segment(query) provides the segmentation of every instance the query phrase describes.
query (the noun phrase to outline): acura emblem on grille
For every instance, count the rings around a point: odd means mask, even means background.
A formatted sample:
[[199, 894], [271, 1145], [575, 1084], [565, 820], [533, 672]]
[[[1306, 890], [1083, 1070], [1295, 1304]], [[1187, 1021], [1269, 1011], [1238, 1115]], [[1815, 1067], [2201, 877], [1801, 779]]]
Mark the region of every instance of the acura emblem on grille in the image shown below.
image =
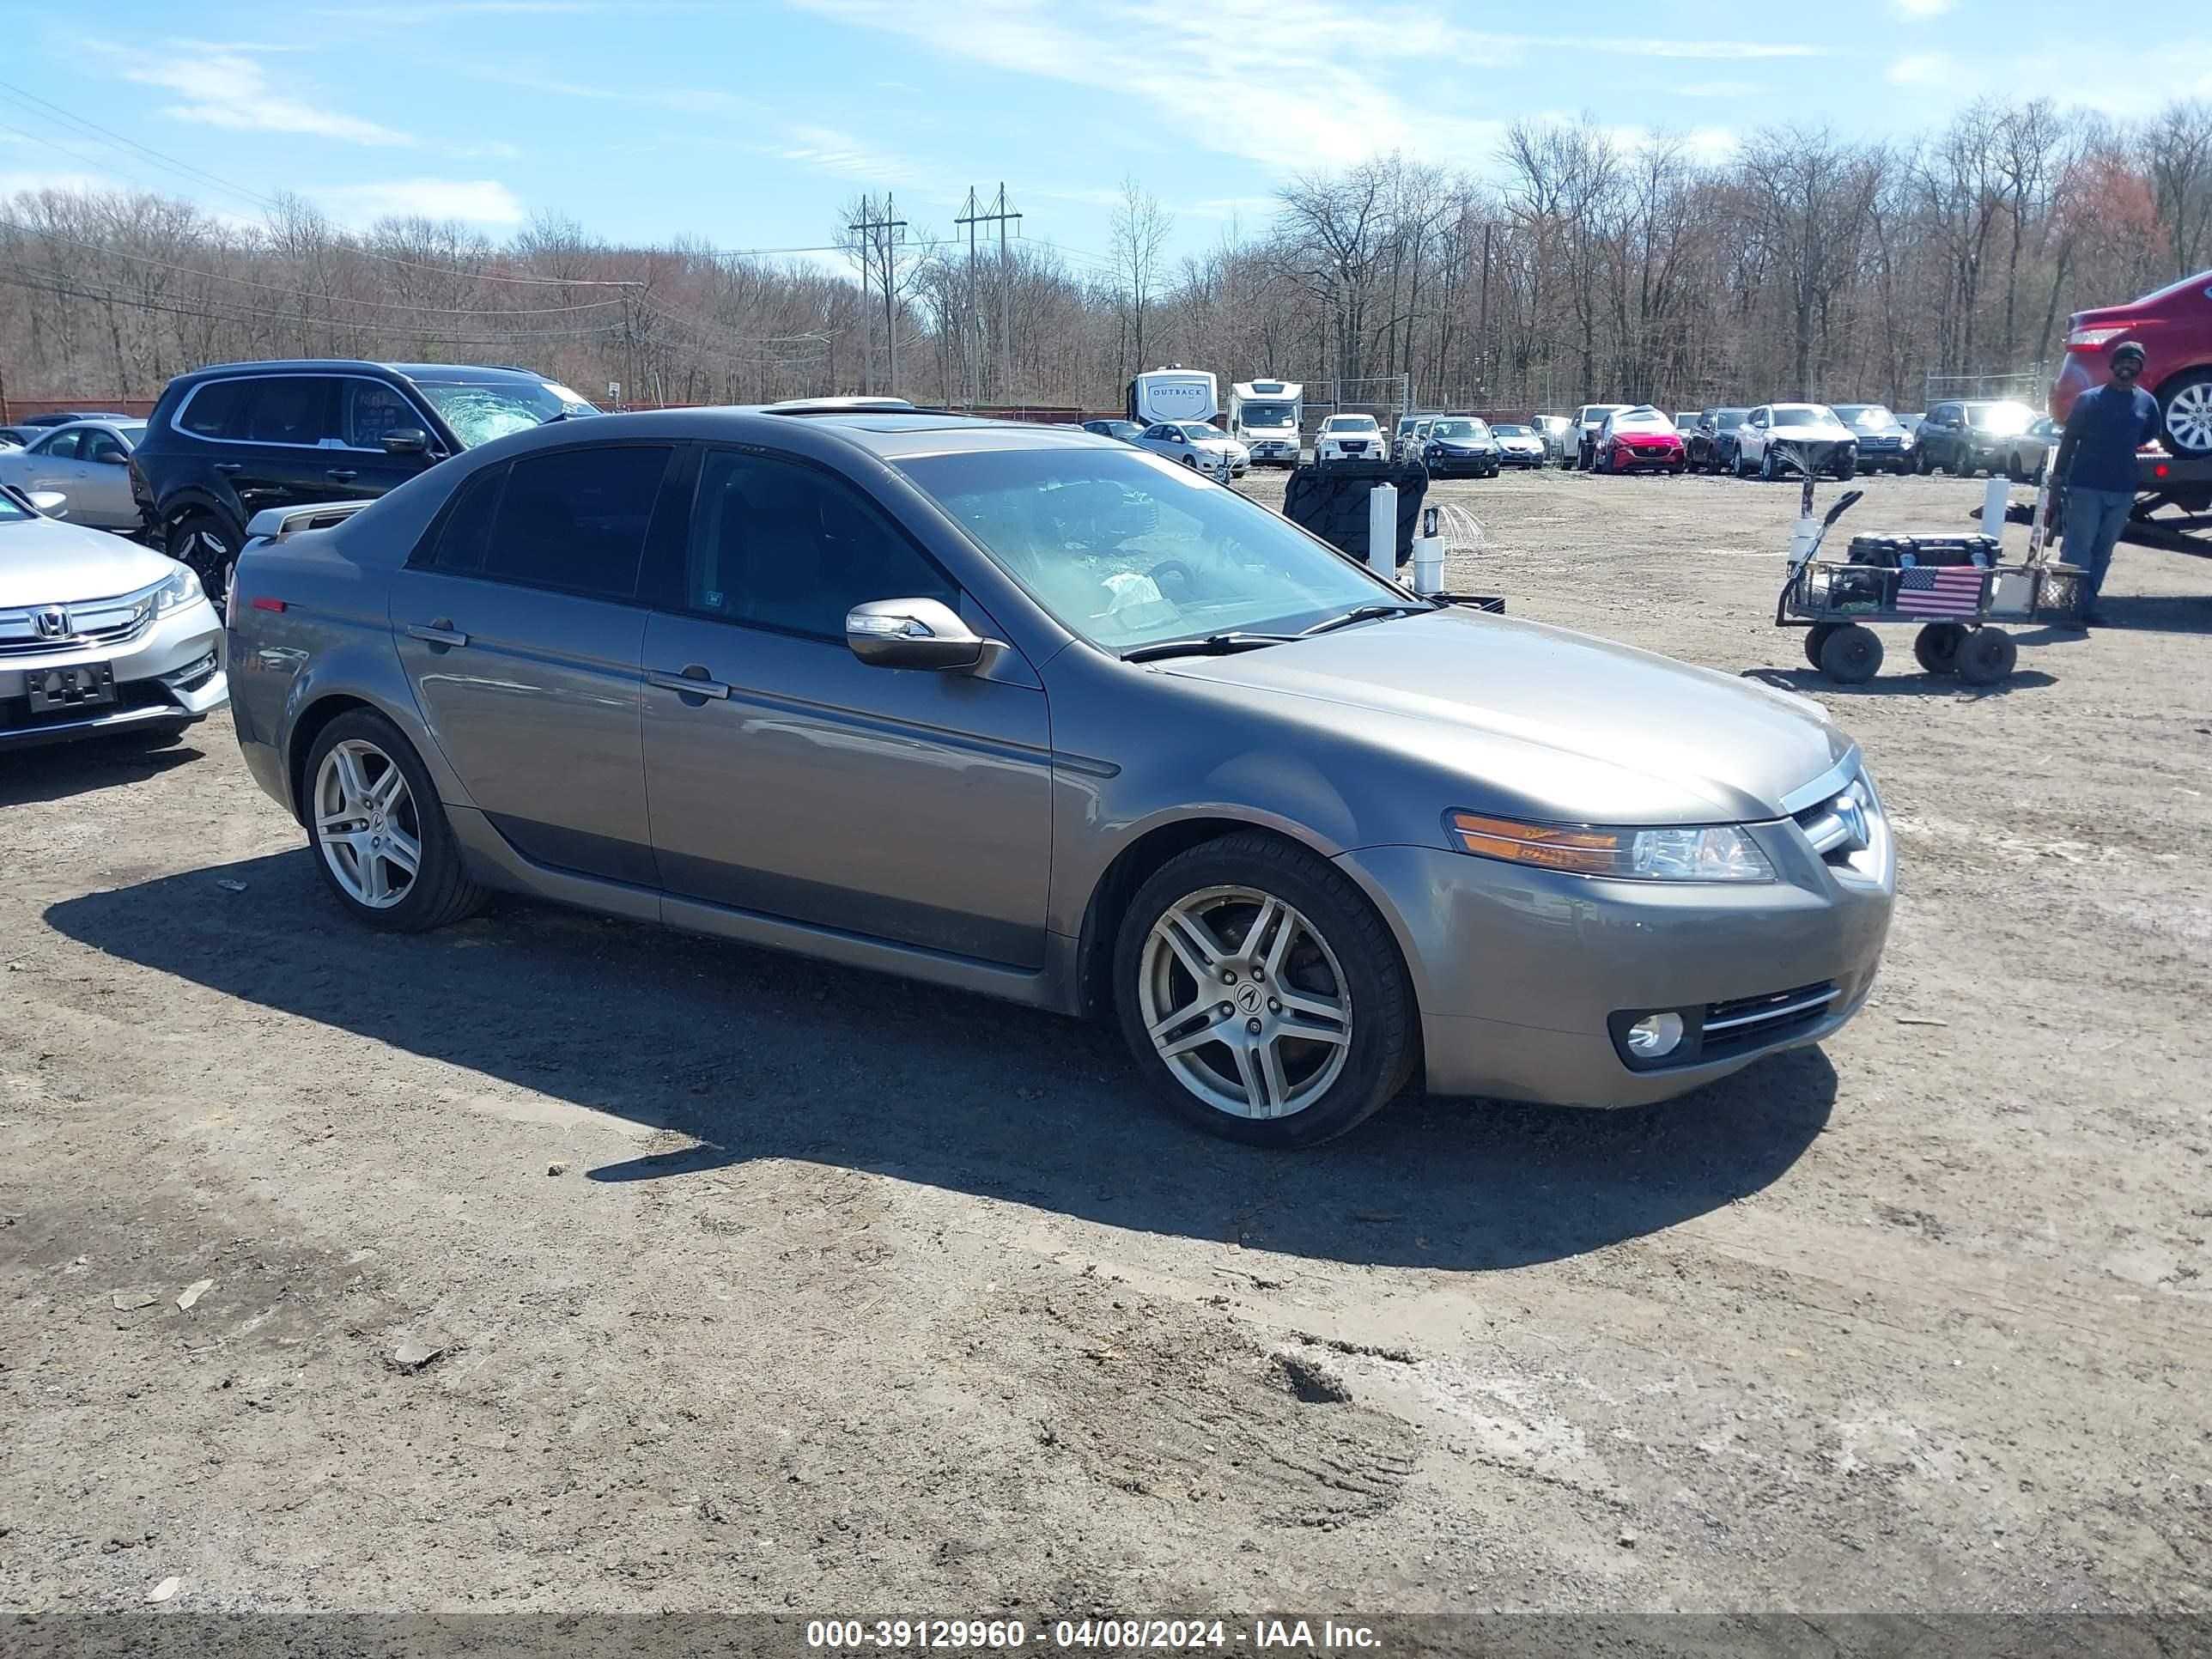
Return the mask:
[[1832, 809], [1845, 830], [1847, 842], [1851, 850], [1863, 850], [1869, 844], [1869, 838], [1863, 809], [1855, 796], [1846, 793], [1837, 798], [1832, 805]]
[[67, 611], [58, 606], [49, 606], [37, 612], [34, 618], [35, 626], [40, 636], [47, 638], [58, 638], [66, 636], [70, 630]]

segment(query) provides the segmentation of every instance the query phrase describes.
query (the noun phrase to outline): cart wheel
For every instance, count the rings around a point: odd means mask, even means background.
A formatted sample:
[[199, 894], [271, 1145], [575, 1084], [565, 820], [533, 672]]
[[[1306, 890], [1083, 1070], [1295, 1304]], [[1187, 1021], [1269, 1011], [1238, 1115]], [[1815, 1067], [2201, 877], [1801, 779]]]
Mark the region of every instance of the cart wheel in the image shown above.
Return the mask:
[[1808, 661], [1814, 669], [1821, 668], [1823, 650], [1828, 640], [1842, 625], [1831, 623], [1814, 623], [1808, 630], [1803, 641], [1805, 653]]
[[1930, 674], [1943, 675], [1959, 672], [1959, 654], [1969, 631], [1957, 623], [1934, 623], [1923, 626], [1914, 641], [1914, 654], [1924, 671]]
[[1823, 642], [1819, 665], [1830, 679], [1844, 684], [1859, 684], [1870, 680], [1879, 671], [1885, 653], [1879, 636], [1869, 629], [1857, 623], [1841, 626]]
[[1956, 669], [1961, 679], [1971, 685], [1988, 685], [2002, 679], [2013, 671], [2017, 659], [2017, 645], [2012, 636], [1997, 629], [1984, 627], [1972, 631], [1960, 645], [1956, 654]]

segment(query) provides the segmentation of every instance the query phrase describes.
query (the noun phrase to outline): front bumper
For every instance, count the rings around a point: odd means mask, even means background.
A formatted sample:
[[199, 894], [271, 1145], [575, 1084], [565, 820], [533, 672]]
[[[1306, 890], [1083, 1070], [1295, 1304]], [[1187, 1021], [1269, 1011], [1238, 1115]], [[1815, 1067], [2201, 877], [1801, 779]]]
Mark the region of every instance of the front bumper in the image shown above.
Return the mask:
[[[1872, 842], [1845, 871], [1826, 864], [1792, 821], [1750, 827], [1780, 876], [1774, 883], [1733, 885], [1592, 880], [1427, 847], [1366, 848], [1338, 859], [1392, 919], [1413, 977], [1422, 1017], [1428, 1089], [1437, 1095], [1478, 1095], [1557, 1104], [1621, 1107], [1666, 1099], [1732, 1073], [1770, 1054], [1822, 1042], [1863, 1006], [1878, 969], [1894, 898], [1894, 856], [1887, 825], [1877, 817]], [[1804, 1014], [1766, 1028], [1738, 1026], [1692, 1061], [1633, 1070], [1615, 1045], [1613, 1017], [1670, 1008], [1720, 1023], [1714, 1006], [1817, 987], [1825, 999]]]
[[1293, 440], [1257, 440], [1250, 442], [1249, 447], [1251, 461], [1255, 464], [1264, 463], [1296, 465], [1299, 459], [1299, 445]]
[[[208, 602], [203, 599], [155, 621], [138, 636], [121, 644], [76, 645], [37, 655], [0, 657], [0, 750], [29, 747], [135, 729], [180, 727], [196, 722], [227, 704], [229, 689], [222, 661], [222, 622]], [[112, 702], [33, 715], [29, 711], [27, 676], [54, 668], [80, 666], [106, 663], [113, 677], [116, 696]]]
[[1497, 452], [1471, 452], [1468, 453], [1434, 453], [1424, 456], [1425, 468], [1433, 476], [1493, 476], [1500, 467], [1501, 457]]
[[1626, 471], [1641, 468], [1664, 469], [1681, 469], [1686, 464], [1686, 450], [1682, 447], [1615, 446], [1605, 465], [1612, 470]]

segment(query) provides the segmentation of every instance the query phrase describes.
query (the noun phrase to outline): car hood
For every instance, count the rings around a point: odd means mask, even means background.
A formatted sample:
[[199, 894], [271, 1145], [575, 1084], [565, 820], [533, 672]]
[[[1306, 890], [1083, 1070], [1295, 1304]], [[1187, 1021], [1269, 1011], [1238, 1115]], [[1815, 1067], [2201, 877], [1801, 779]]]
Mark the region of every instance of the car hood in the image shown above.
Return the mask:
[[1482, 791], [1437, 806], [1491, 806], [1566, 822], [1656, 823], [1768, 820], [1786, 815], [1785, 799], [1850, 756], [1854, 745], [1812, 700], [1564, 629], [1451, 607], [1219, 658], [1174, 659], [1160, 665], [1176, 675], [1267, 697], [1284, 714], [1456, 773]]
[[181, 567], [169, 558], [120, 538], [63, 521], [43, 518], [29, 522], [0, 524], [0, 606], [13, 607], [71, 602], [129, 593], [166, 580]]
[[1381, 434], [1375, 432], [1349, 431], [1332, 431], [1320, 434], [1320, 441], [1386, 441]]

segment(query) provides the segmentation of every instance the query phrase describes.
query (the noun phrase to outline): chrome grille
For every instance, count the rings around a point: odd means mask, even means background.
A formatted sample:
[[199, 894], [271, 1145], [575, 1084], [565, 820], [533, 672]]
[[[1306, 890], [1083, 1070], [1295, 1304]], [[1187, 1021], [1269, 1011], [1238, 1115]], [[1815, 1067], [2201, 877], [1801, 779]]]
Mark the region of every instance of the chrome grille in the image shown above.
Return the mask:
[[1820, 1019], [1840, 992], [1832, 981], [1707, 1005], [1704, 1012], [1702, 1054], [1705, 1058], [1729, 1049], [1759, 1046]]
[[[48, 653], [126, 644], [145, 632], [155, 615], [157, 586], [132, 594], [58, 605], [0, 611], [0, 658]], [[42, 626], [59, 613], [62, 631], [50, 634]]]

